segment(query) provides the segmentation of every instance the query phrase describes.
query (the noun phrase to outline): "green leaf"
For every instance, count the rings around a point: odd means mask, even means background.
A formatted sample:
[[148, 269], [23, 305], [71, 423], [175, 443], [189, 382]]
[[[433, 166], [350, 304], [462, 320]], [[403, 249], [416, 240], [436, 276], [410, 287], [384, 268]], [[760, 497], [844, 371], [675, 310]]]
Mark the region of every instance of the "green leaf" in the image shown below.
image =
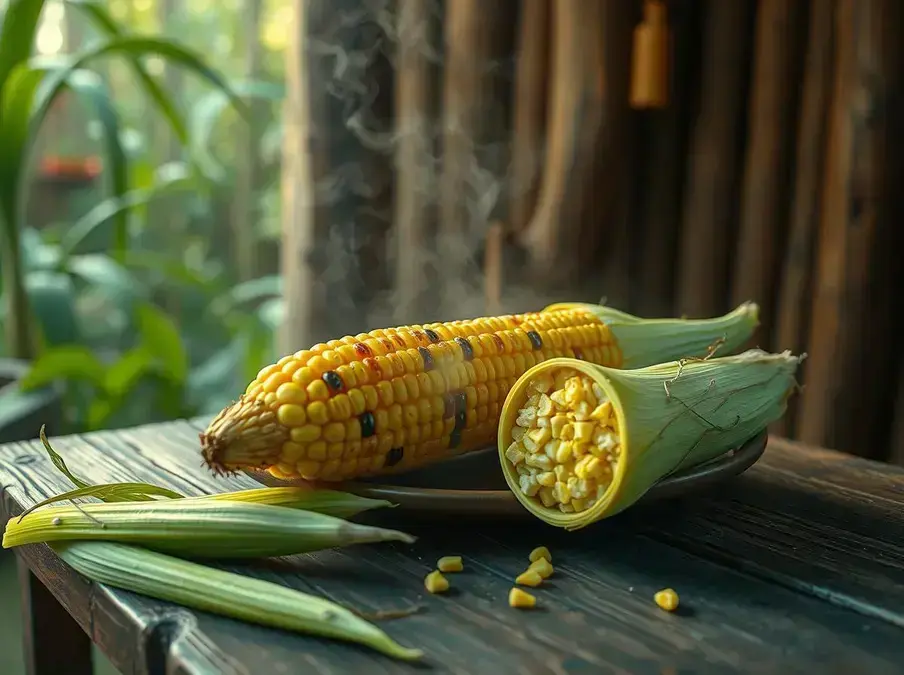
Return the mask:
[[211, 307], [211, 311], [215, 314], [222, 314], [229, 311], [237, 305], [256, 301], [275, 296], [281, 296], [283, 288], [282, 276], [277, 275], [261, 277], [237, 284], [224, 294], [215, 300]]
[[147, 371], [153, 365], [153, 358], [149, 352], [141, 346], [125, 352], [118, 360], [107, 369], [104, 389], [110, 398], [123, 398], [129, 394]]
[[99, 203], [67, 229], [61, 240], [62, 256], [71, 256], [95, 230], [113, 218], [121, 218], [125, 220], [129, 212], [138, 207], [146, 205], [166, 191], [186, 186], [191, 183], [191, 177], [188, 173], [185, 165], [179, 164], [180, 170], [173, 168], [169, 170], [151, 187], [133, 190], [110, 198]]
[[180, 499], [184, 496], [172, 490], [151, 484], [138, 482], [123, 482], [106, 484], [92, 485], [73, 490], [45, 499], [25, 510], [19, 517], [20, 522], [27, 515], [40, 507], [61, 501], [73, 500], [79, 498], [94, 497], [106, 502], [131, 502], [150, 501], [153, 496], [160, 496], [172, 499]]
[[[72, 72], [66, 81], [67, 86], [91, 104], [103, 130], [104, 143], [106, 147], [106, 159], [104, 169], [109, 178], [113, 200], [122, 200], [129, 187], [129, 169], [125, 151], [121, 143], [120, 127], [118, 115], [110, 95], [102, 79], [94, 73], [82, 70], [77, 70]], [[126, 211], [119, 211], [112, 216], [116, 219], [115, 227], [114, 248], [118, 257], [122, 257], [128, 245], [128, 221]]]
[[68, 275], [50, 271], [38, 270], [27, 274], [25, 281], [26, 290], [30, 305], [40, 327], [43, 338], [47, 345], [54, 346], [77, 343], [81, 337], [81, 333], [76, 312], [76, 293], [71, 279]]
[[185, 381], [188, 370], [188, 357], [178, 329], [170, 317], [153, 305], [144, 303], [138, 306], [137, 321], [143, 347], [156, 361], [161, 370], [174, 382], [181, 383]]
[[19, 382], [20, 387], [25, 391], [45, 386], [57, 380], [70, 379], [85, 380], [99, 387], [103, 387], [105, 367], [87, 346], [67, 345], [52, 348], [46, 351], [34, 361], [26, 374]]
[[[173, 132], [183, 145], [187, 145], [189, 140], [186, 125], [177, 107], [165, 90], [147, 70], [139, 58], [128, 58], [129, 64], [140, 81], [146, 94], [150, 97], [167, 120]], [[67, 0], [67, 4], [75, 8], [86, 16], [100, 32], [110, 37], [121, 37], [126, 33], [107, 10], [104, 3], [93, 0]]]
[[8, 0], [0, 29], [0, 98], [3, 98], [3, 89], [10, 74], [17, 65], [30, 57], [33, 48], [40, 16], [43, 10], [44, 0]]
[[125, 306], [131, 305], [135, 300], [146, 296], [146, 292], [128, 270], [113, 259], [104, 254], [88, 254], [71, 258], [68, 262], [68, 271], [82, 279], [93, 287], [101, 291], [120, 305]]
[[8, 246], [18, 246], [20, 177], [24, 164], [24, 151], [28, 139], [32, 109], [37, 91], [45, 75], [44, 69], [33, 69], [24, 64], [19, 64], [10, 72], [2, 89], [0, 100], [0, 221], [4, 226]]
[[46, 436], [45, 425], [42, 425], [39, 434], [40, 439], [52, 462], [60, 472], [64, 474], [77, 488], [88, 488], [90, 484], [71, 473], [61, 456], [56, 452], [50, 444]]

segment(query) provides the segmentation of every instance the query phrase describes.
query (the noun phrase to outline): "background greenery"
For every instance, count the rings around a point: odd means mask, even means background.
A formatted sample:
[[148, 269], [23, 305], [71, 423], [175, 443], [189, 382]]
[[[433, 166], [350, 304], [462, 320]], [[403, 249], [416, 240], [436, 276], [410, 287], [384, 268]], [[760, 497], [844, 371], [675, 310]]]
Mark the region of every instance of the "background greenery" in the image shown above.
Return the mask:
[[[0, 341], [0, 356], [34, 356], [33, 366], [21, 386], [26, 389], [61, 380], [64, 388], [64, 418], [55, 431], [65, 433], [126, 426], [219, 411], [265, 365], [274, 359], [273, 339], [283, 308], [277, 265], [278, 233], [279, 110], [283, 94], [283, 57], [290, 7], [284, 0], [0, 0], [0, 67], [0, 246], [0, 324], [7, 339]], [[15, 557], [0, 552], [0, 673], [23, 673]], [[31, 353], [24, 354], [10, 338], [16, 317], [10, 315], [14, 276], [19, 278], [33, 316]], [[12, 269], [9, 243], [18, 238], [20, 274]], [[97, 673], [116, 672], [104, 658], [96, 653]], [[27, 14], [37, 8], [40, 13], [30, 30]]]

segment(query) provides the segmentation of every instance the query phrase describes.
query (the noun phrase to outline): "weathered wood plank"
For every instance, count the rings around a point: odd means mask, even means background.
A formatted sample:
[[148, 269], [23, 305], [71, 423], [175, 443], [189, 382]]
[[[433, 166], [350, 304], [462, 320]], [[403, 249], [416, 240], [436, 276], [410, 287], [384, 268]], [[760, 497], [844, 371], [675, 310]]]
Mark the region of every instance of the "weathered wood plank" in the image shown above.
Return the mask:
[[689, 159], [690, 166], [683, 208], [682, 235], [679, 245], [680, 262], [676, 310], [691, 317], [715, 316], [727, 310], [730, 260], [733, 247], [742, 144], [743, 114], [748, 82], [750, 38], [754, 4], [746, 0], [734, 2], [708, 0], [705, 4], [704, 27], [704, 45], [700, 78], [700, 98], [692, 134]]
[[838, 57], [830, 116], [817, 265], [808, 352], [810, 357], [804, 365], [805, 392], [800, 401], [797, 434], [801, 440], [850, 452], [870, 452], [873, 458], [884, 458], [895, 384], [889, 373], [897, 358], [894, 312], [899, 305], [901, 229], [899, 225], [903, 203], [898, 185], [900, 161], [893, 150], [904, 137], [902, 87], [904, 83], [904, 51], [897, 28], [904, 23], [904, 5], [894, 0], [840, 0], [836, 17]]
[[749, 108], [748, 143], [744, 168], [738, 236], [734, 258], [733, 306], [752, 300], [760, 305], [760, 325], [748, 345], [770, 350], [780, 266], [785, 248], [792, 176], [802, 54], [806, 45], [807, 3], [782, 0], [764, 0], [758, 4], [755, 34], [755, 49]]
[[[904, 471], [774, 439], [763, 460], [744, 476], [706, 496], [641, 507], [580, 533], [563, 533], [531, 521], [514, 524], [404, 521], [401, 512], [370, 515], [377, 523], [388, 519], [421, 537], [415, 546], [370, 546], [262, 562], [233, 569], [322, 594], [366, 612], [424, 604], [425, 612], [384, 625], [400, 641], [425, 647], [436, 672], [590, 672], [657, 673], [671, 671], [812, 673], [840, 667], [842, 672], [894, 673], [904, 655], [904, 549]], [[22, 548], [25, 560], [124, 672], [170, 672], [281, 673], [304, 666], [313, 673], [340, 673], [359, 666], [371, 673], [417, 672], [360, 648], [247, 625], [111, 589], [90, 587], [41, 545]], [[91, 481], [146, 479], [192, 494], [254, 485], [250, 478], [216, 479], [200, 468], [196, 434], [206, 419], [51, 440], [74, 472]], [[70, 487], [46, 458], [38, 442], [0, 445], [0, 504], [7, 515]], [[541, 543], [552, 547], [557, 573], [538, 594], [543, 609], [529, 614], [508, 609], [505, 598], [515, 575], [525, 567], [527, 551]], [[467, 571], [452, 578], [454, 591], [445, 598], [427, 595], [421, 581], [440, 555], [464, 554]], [[684, 608], [673, 616], [652, 605], [652, 593], [667, 585], [679, 590]]]
[[[827, 0], [811, 7], [807, 54], [805, 62], [796, 152], [794, 183], [787, 244], [782, 272], [776, 319], [776, 332], [772, 343], [777, 350], [788, 349], [797, 354], [805, 352], [809, 331], [810, 304], [812, 299], [813, 268], [821, 206], [827, 126], [835, 64], [835, 0]], [[791, 436], [800, 399], [793, 397], [783, 418], [772, 425], [775, 435]]]

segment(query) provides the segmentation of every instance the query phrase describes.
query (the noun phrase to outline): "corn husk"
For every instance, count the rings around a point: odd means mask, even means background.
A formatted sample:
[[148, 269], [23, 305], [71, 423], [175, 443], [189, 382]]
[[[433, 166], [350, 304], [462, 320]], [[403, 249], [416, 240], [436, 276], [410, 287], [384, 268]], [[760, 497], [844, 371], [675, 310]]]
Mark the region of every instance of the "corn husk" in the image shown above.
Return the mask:
[[78, 572], [93, 581], [201, 610], [258, 624], [362, 644], [394, 658], [405, 660], [417, 660], [423, 656], [422, 651], [401, 646], [380, 629], [336, 603], [273, 583], [213, 568], [135, 547], [107, 542], [56, 542], [51, 546], [61, 558]]
[[618, 345], [623, 359], [621, 367], [627, 369], [639, 368], [679, 359], [693, 357], [701, 358], [707, 356], [713, 348], [717, 348], [716, 354], [720, 356], [728, 354], [742, 346], [749, 340], [759, 323], [758, 316], [759, 308], [755, 303], [746, 302], [724, 316], [706, 319], [684, 319], [676, 318], [644, 319], [607, 306], [581, 303], [559, 303], [546, 307], [543, 311], [581, 307], [593, 313], [608, 326]]
[[278, 506], [213, 499], [182, 499], [140, 502], [96, 503], [48, 507], [9, 521], [3, 537], [3, 548], [32, 543], [71, 540], [103, 540], [138, 544], [154, 550], [181, 556], [204, 558], [220, 557], [232, 559], [281, 556], [349, 545], [390, 541], [412, 543], [414, 538], [402, 532], [354, 523], [328, 515]]
[[365, 511], [381, 508], [390, 508], [396, 506], [387, 500], [369, 498], [341, 491], [325, 489], [290, 486], [257, 488], [186, 498], [190, 500], [208, 501], [210, 500], [265, 504], [315, 512], [339, 518], [350, 518]]
[[[755, 436], [784, 414], [787, 399], [796, 387], [795, 374], [801, 359], [788, 353], [771, 354], [758, 350], [749, 350], [739, 355], [686, 362], [670, 362], [636, 370], [617, 370], [574, 359], [553, 359], [537, 364], [516, 381], [504, 403], [498, 434], [498, 451], [507, 483], [523, 505], [535, 515], [550, 524], [567, 529], [577, 529], [620, 512], [632, 505], [660, 480], [672, 473], [712, 460]], [[621, 450], [609, 490], [593, 506], [583, 512], [563, 513], [557, 508], [548, 508], [521, 493], [516, 472], [504, 456], [512, 440], [511, 430], [528, 394], [528, 385], [539, 374], [564, 368], [569, 368], [591, 377], [604, 391], [611, 401], [616, 414]]]

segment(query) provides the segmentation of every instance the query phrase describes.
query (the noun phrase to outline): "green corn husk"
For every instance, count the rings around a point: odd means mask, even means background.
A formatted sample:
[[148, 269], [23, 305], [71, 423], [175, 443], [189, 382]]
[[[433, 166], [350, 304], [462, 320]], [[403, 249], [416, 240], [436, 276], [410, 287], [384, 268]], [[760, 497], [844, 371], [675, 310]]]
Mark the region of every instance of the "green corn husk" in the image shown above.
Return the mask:
[[105, 542], [67, 542], [51, 544], [54, 551], [75, 570], [93, 581], [193, 608], [258, 624], [352, 642], [367, 646], [391, 657], [409, 661], [420, 659], [424, 654], [419, 650], [402, 646], [374, 625], [338, 604], [273, 583], [217, 569], [131, 546]]
[[396, 505], [386, 500], [368, 498], [345, 492], [327, 489], [287, 486], [289, 487], [267, 487], [185, 498], [189, 500], [210, 501], [231, 501], [272, 505], [315, 512], [339, 518], [350, 518], [365, 511], [381, 508], [391, 508]]
[[[535, 515], [550, 524], [570, 530], [582, 528], [598, 520], [612, 516], [631, 506], [659, 481], [671, 473], [712, 460], [755, 436], [784, 414], [788, 397], [796, 387], [795, 374], [802, 357], [749, 350], [739, 355], [683, 362], [670, 362], [636, 370], [617, 370], [574, 359], [560, 358], [543, 362], [528, 370], [513, 386], [504, 404], [498, 434], [498, 450], [506, 481], [521, 503]], [[552, 373], [562, 368], [570, 368], [593, 379], [611, 400], [616, 416], [621, 449], [609, 490], [593, 506], [582, 512], [563, 513], [521, 493], [516, 471], [504, 455], [512, 440], [511, 430], [528, 394], [528, 384], [541, 373]]]
[[758, 325], [758, 305], [752, 302], [746, 302], [724, 316], [706, 319], [682, 319], [676, 318], [644, 319], [607, 306], [582, 303], [559, 303], [546, 307], [543, 311], [580, 307], [593, 313], [608, 326], [620, 349], [623, 359], [621, 367], [625, 369], [639, 368], [688, 357], [704, 358], [719, 340], [723, 341], [718, 346], [718, 355], [728, 354], [745, 344], [750, 338]]
[[324, 514], [276, 506], [223, 500], [185, 498], [145, 502], [95, 503], [49, 507], [9, 521], [3, 537], [3, 548], [32, 543], [71, 540], [104, 540], [138, 544], [157, 551], [188, 557], [223, 557], [232, 559], [281, 556], [349, 545], [390, 541], [415, 542], [414, 538], [402, 532], [353, 523]]

